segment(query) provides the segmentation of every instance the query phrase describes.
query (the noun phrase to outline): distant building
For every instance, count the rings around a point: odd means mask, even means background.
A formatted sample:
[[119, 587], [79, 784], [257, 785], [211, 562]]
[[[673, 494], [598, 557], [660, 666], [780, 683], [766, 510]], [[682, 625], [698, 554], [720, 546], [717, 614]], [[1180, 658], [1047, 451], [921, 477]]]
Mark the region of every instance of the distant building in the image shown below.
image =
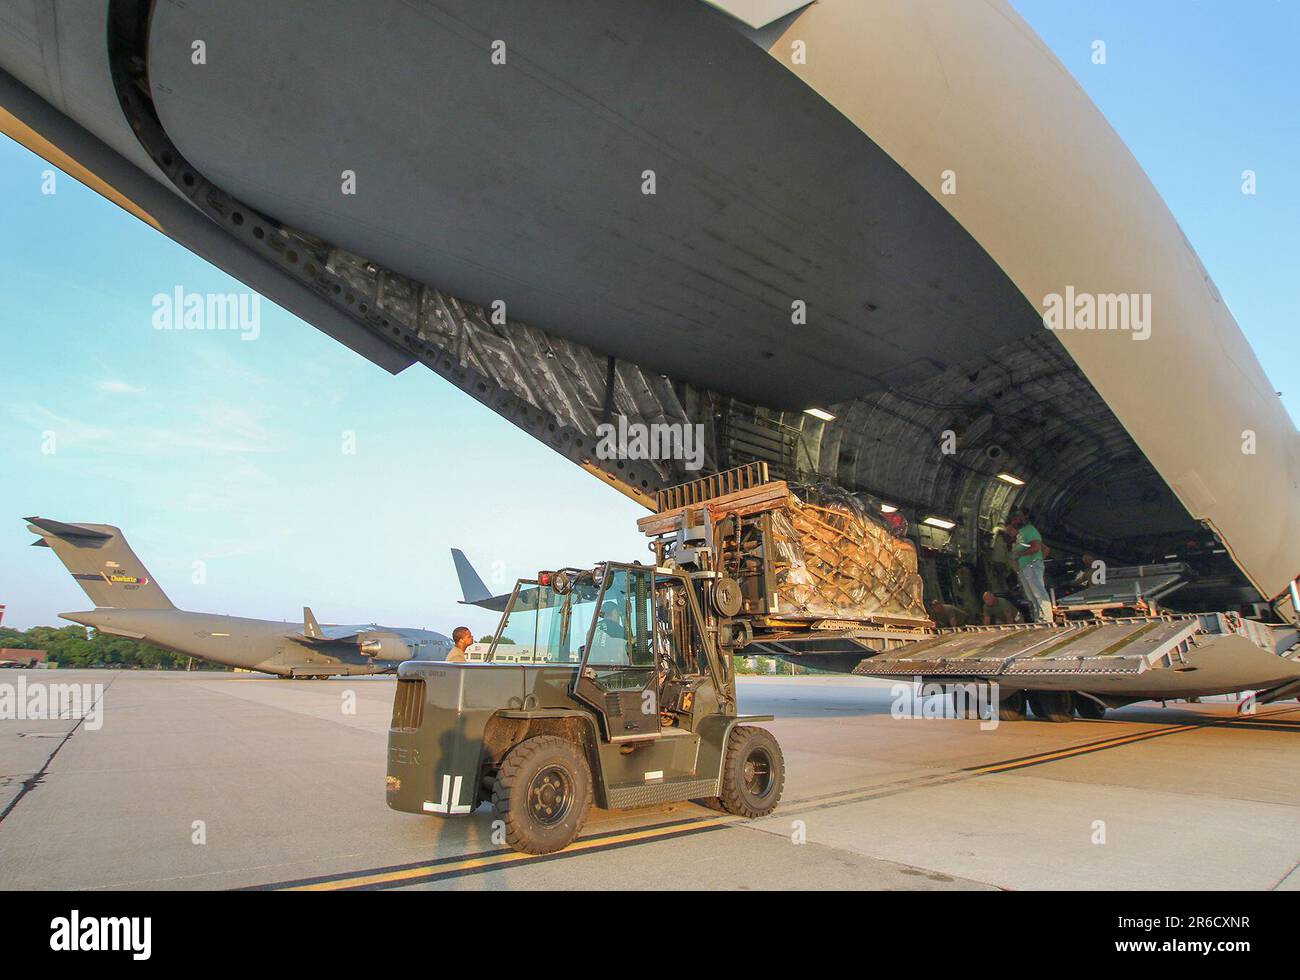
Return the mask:
[[43, 650], [36, 650], [5, 648], [0, 648], [0, 667], [31, 668], [38, 666], [46, 666], [46, 660], [47, 652]]

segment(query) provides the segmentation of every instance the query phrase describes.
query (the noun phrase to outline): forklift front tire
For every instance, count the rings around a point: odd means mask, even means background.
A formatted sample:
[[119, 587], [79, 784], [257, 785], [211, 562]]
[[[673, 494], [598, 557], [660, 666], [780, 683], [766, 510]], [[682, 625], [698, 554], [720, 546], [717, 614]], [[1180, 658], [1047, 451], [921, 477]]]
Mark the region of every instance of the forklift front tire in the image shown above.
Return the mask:
[[505, 757], [498, 771], [492, 793], [493, 804], [505, 823], [507, 844], [515, 850], [532, 854], [548, 854], [565, 848], [578, 836], [592, 804], [592, 779], [588, 763], [580, 747], [566, 739], [553, 736], [535, 736], [517, 744]]
[[720, 805], [726, 812], [751, 818], [766, 816], [776, 808], [783, 790], [784, 780], [784, 766], [782, 753], [776, 740], [766, 729], [737, 725], [730, 734], [722, 769]]

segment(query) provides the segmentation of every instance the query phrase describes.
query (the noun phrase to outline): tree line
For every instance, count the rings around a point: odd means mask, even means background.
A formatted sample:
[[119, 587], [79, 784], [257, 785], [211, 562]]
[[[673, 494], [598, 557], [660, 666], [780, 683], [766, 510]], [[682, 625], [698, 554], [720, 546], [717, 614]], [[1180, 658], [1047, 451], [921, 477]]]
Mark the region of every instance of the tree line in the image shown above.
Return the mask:
[[[0, 647], [31, 650], [46, 650], [47, 660], [65, 668], [107, 667], [115, 665], [138, 668], [185, 669], [190, 658], [135, 640], [88, 629], [78, 624], [62, 627], [37, 626], [23, 631], [0, 626]], [[193, 662], [194, 669], [221, 670], [230, 669], [195, 658]]]

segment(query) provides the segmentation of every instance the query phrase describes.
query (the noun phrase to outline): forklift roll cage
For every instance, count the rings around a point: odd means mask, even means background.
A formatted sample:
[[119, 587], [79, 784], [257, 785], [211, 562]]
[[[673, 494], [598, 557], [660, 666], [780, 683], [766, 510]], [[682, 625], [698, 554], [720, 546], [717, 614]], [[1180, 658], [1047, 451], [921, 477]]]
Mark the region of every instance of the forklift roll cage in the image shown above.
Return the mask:
[[[719, 649], [691, 575], [679, 570], [610, 561], [587, 570], [568, 568], [533, 579], [519, 579], [513, 590], [483, 664], [494, 666], [499, 648], [519, 641], [503, 642], [517, 613], [534, 613], [532, 646], [534, 663], [543, 647], [548, 655], [542, 662], [576, 665], [569, 693], [597, 714], [605, 741], [626, 742], [657, 738], [660, 734], [660, 688], [676, 666], [678, 673], [686, 673], [678, 657], [681, 635], [693, 638], [695, 671], [712, 681], [721, 705], [733, 706], [731, 661]], [[585, 630], [576, 661], [569, 659], [575, 625]], [[552, 611], [546, 637], [542, 637], [544, 610]], [[590, 618], [574, 607], [591, 602]], [[664, 603], [671, 596], [672, 609]]]

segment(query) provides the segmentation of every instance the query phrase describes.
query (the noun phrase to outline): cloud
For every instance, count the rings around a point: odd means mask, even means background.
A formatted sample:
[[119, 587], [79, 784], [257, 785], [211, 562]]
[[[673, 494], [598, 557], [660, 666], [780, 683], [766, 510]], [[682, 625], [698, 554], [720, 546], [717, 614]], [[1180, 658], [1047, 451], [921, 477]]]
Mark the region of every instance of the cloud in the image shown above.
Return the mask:
[[122, 394], [131, 395], [142, 394], [146, 389], [115, 379], [109, 379], [98, 382], [96, 386], [99, 391], [111, 394]]
[[99, 446], [113, 437], [113, 430], [105, 427], [92, 425], [58, 415], [39, 405], [20, 405], [13, 408], [13, 417], [23, 424], [43, 432], [53, 432], [60, 444], [67, 445], [78, 445]]
[[169, 425], [163, 426], [120, 419], [112, 429], [57, 414], [38, 404], [19, 405], [12, 409], [13, 417], [30, 428], [53, 432], [60, 446], [81, 446], [97, 452], [122, 456], [161, 455], [189, 450], [204, 454], [270, 453], [276, 450], [276, 435], [260, 423], [256, 413], [241, 405], [220, 399], [209, 398], [190, 408], [190, 422], [178, 417]]

